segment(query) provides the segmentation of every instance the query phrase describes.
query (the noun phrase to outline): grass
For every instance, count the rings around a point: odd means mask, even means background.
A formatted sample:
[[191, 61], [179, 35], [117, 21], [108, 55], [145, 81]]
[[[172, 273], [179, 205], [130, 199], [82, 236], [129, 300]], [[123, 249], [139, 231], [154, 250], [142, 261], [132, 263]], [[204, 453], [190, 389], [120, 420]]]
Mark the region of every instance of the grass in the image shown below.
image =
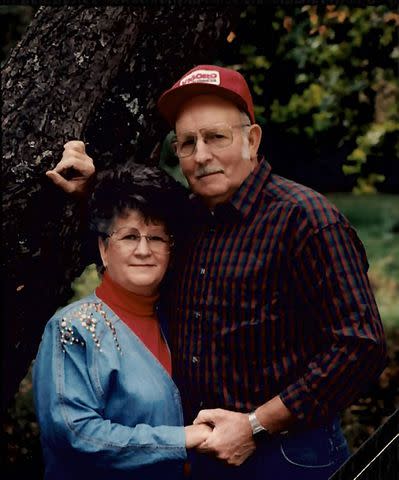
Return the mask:
[[370, 265], [369, 270], [369, 276], [384, 325], [389, 328], [394, 327], [399, 328], [399, 195], [385, 195], [381, 194], [360, 196], [344, 194], [329, 194], [329, 198], [344, 214], [356, 229], [359, 236], [365, 247]]

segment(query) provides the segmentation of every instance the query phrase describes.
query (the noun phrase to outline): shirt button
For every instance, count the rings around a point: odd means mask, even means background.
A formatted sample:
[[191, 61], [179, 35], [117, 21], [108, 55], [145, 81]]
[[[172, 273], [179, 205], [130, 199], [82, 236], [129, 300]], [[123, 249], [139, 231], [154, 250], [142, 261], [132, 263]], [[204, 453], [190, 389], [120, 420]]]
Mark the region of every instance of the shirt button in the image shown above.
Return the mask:
[[198, 319], [202, 316], [201, 315], [199, 312], [195, 311], [194, 313], [194, 317]]
[[193, 356], [192, 359], [192, 363], [194, 364], [198, 364], [199, 362], [199, 357], [197, 356]]
[[200, 274], [203, 275], [205, 274], [205, 268], [201, 268], [200, 270]]

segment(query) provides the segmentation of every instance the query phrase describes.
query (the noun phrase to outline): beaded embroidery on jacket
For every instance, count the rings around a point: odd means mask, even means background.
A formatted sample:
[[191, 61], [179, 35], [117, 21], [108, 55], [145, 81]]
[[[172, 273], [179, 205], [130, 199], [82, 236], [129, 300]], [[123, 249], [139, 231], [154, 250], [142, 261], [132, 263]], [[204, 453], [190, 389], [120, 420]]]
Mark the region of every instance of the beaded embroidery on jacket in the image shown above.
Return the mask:
[[63, 351], [65, 351], [65, 345], [69, 344], [70, 345], [76, 344], [82, 346], [86, 346], [84, 341], [77, 332], [72, 320], [77, 319], [80, 323], [91, 335], [96, 346], [100, 352], [102, 352], [100, 340], [97, 335], [98, 318], [96, 318], [96, 313], [100, 314], [107, 326], [111, 331], [117, 350], [121, 353], [121, 348], [119, 344], [115, 327], [107, 317], [106, 313], [103, 309], [103, 303], [83, 303], [78, 310], [73, 310], [62, 317], [60, 324], [61, 342]]

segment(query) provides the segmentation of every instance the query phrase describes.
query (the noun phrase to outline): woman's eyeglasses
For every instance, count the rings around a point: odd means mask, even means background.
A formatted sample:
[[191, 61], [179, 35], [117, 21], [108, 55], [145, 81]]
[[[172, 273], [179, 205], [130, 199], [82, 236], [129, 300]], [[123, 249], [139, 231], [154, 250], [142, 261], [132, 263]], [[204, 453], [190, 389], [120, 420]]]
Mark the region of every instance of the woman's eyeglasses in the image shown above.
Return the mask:
[[142, 238], [145, 238], [149, 249], [154, 253], [169, 253], [173, 245], [173, 238], [171, 235], [163, 234], [141, 234], [138, 229], [131, 227], [123, 227], [107, 235], [107, 237], [111, 238], [117, 242], [120, 247], [128, 251], [132, 251], [136, 250], [140, 243]]

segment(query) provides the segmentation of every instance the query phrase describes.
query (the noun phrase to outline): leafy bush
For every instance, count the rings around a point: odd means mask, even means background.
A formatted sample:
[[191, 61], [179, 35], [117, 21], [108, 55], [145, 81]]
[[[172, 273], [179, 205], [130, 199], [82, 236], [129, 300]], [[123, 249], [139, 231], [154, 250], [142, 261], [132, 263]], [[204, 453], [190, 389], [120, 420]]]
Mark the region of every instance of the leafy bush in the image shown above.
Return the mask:
[[[240, 70], [250, 81], [254, 88], [257, 119], [260, 124], [274, 126], [283, 131], [287, 142], [308, 142], [316, 155], [324, 151], [338, 149], [347, 144], [348, 153], [343, 168], [344, 172], [357, 178], [356, 192], [374, 192], [376, 184], [385, 180], [384, 174], [389, 175], [391, 167], [383, 167], [398, 161], [399, 147], [399, 79], [397, 73], [399, 50], [397, 39], [397, 28], [399, 24], [399, 14], [387, 5], [376, 5], [359, 8], [342, 5], [326, 5], [248, 7], [242, 15], [241, 22], [228, 40], [232, 44], [220, 55], [220, 61]], [[258, 22], [260, 16], [266, 21]]]

